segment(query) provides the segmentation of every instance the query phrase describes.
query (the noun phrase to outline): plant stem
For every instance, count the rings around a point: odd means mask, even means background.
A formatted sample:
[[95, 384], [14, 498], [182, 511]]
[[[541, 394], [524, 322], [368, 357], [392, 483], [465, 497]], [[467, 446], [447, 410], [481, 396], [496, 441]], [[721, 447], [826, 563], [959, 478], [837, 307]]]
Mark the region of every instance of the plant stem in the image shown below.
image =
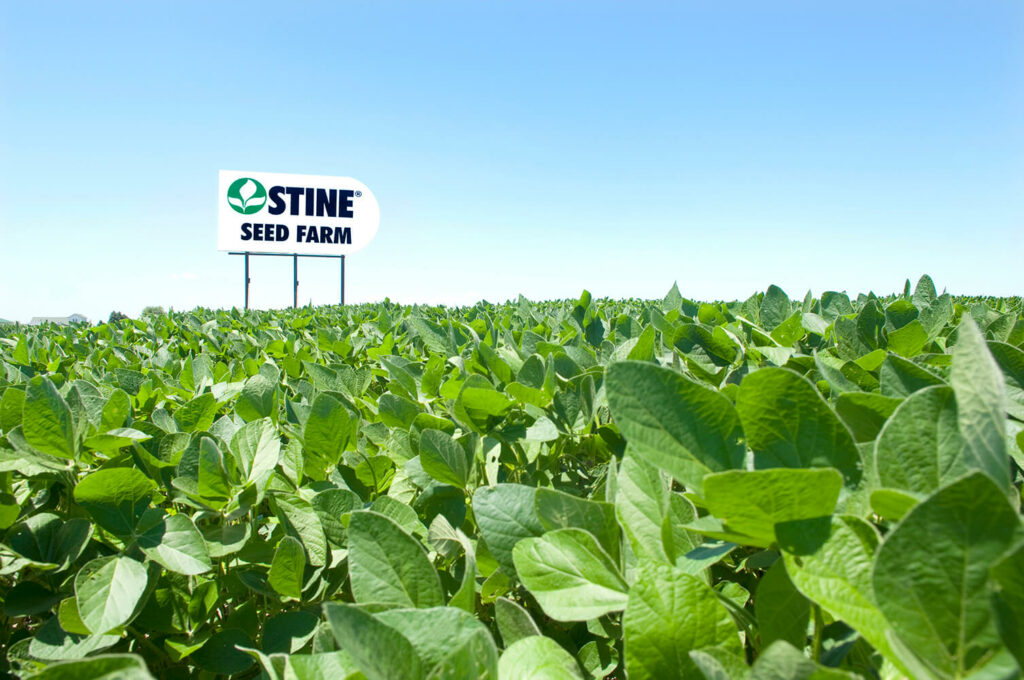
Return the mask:
[[820, 605], [814, 604], [812, 608], [814, 619], [814, 633], [812, 643], [812, 657], [815, 662], [819, 662], [821, 653], [823, 628], [824, 626]]

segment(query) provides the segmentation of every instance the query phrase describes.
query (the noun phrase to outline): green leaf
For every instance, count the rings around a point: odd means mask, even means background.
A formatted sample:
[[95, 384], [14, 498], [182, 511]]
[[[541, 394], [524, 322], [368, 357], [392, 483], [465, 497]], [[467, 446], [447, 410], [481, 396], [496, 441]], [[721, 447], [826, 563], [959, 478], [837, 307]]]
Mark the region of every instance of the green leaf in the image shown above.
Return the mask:
[[615, 507], [610, 503], [585, 499], [553, 489], [539, 488], [534, 499], [537, 515], [546, 531], [562, 528], [577, 528], [587, 531], [597, 538], [602, 547], [612, 558], [616, 562], [620, 554], [620, 537], [621, 531], [615, 515]]
[[613, 417], [635, 454], [652, 464], [667, 471], [693, 491], [700, 493], [703, 476], [707, 473], [742, 468], [745, 454], [737, 413], [728, 398], [669, 369], [643, 362], [628, 361], [611, 365], [607, 370], [605, 385]]
[[358, 511], [352, 513], [348, 529], [349, 555], [349, 571], [353, 596], [356, 602], [392, 604], [411, 607], [431, 607], [443, 605], [443, 593], [438, 575], [421, 544], [389, 518], [372, 511]]
[[339, 462], [344, 451], [348, 449], [355, 437], [355, 423], [350, 413], [341, 402], [328, 394], [320, 394], [313, 402], [311, 410], [305, 424], [303, 442], [307, 457], [313, 457], [321, 468], [333, 467]]
[[25, 558], [39, 564], [55, 565], [58, 571], [64, 569], [81, 555], [93, 533], [93, 525], [89, 520], [82, 518], [66, 520], [50, 513], [40, 513], [26, 518], [12, 528], [6, 539], [7, 545]]
[[761, 653], [750, 672], [747, 680], [855, 680], [860, 677], [840, 670], [820, 666], [785, 641], [778, 640]]
[[992, 479], [981, 473], [975, 472], [936, 492], [910, 511], [879, 547], [874, 569], [873, 584], [879, 607], [897, 635], [924, 665], [939, 678], [963, 677], [988, 660], [990, 653], [1000, 642], [991, 610], [987, 585], [990, 566], [1002, 558], [1010, 547], [1024, 539], [1024, 531], [1018, 514]]
[[835, 405], [836, 413], [849, 429], [857, 443], [869, 442], [875, 440], [887, 420], [901, 403], [899, 399], [885, 396], [875, 393], [852, 392], [840, 395], [836, 400]]
[[873, 490], [870, 495], [869, 502], [872, 511], [881, 517], [892, 521], [900, 519], [923, 499], [918, 494], [898, 489], [882, 488]]
[[701, 580], [668, 565], [643, 562], [638, 565], [636, 578], [630, 590], [622, 625], [625, 644], [625, 666], [631, 680], [663, 680], [699, 677], [699, 672], [688, 655], [691, 650], [713, 648], [737, 655], [742, 653], [739, 632], [728, 611], [711, 588]]
[[261, 374], [256, 374], [247, 379], [236, 400], [235, 411], [243, 420], [249, 422], [263, 418], [269, 417], [276, 422], [278, 411], [278, 400], [277, 385]]
[[926, 387], [944, 385], [944, 381], [926, 369], [912, 362], [895, 355], [889, 355], [883, 363], [879, 371], [881, 392], [884, 396], [899, 397], [906, 397], [918, 390]]
[[888, 350], [904, 357], [910, 358], [920, 353], [929, 340], [927, 332], [921, 322], [915, 319], [896, 330], [891, 331], [888, 335]]
[[200, 496], [209, 506], [216, 508], [223, 507], [232, 496], [232, 484], [225, 467], [225, 460], [223, 454], [215, 441], [207, 436], [200, 439], [198, 474], [198, 485], [197, 489]]
[[458, 588], [452, 595], [447, 606], [460, 608], [470, 613], [475, 613], [476, 595], [476, 579], [478, 572], [476, 558], [476, 551], [472, 541], [460, 530], [454, 528], [443, 514], [438, 514], [431, 523], [429, 538], [435, 545], [442, 541], [449, 541], [458, 543], [464, 551], [463, 573], [461, 582]]
[[308, 501], [296, 495], [280, 493], [272, 496], [272, 505], [285, 526], [288, 534], [298, 539], [306, 550], [307, 562], [314, 567], [320, 567], [326, 564], [328, 553], [327, 540], [322, 526], [316, 512]]
[[22, 419], [22, 431], [26, 441], [36, 450], [61, 458], [74, 459], [76, 454], [75, 428], [71, 410], [50, 379], [44, 376], [38, 376], [31, 379], [25, 392]]
[[807, 629], [810, 618], [811, 604], [795, 587], [788, 575], [786, 564], [779, 559], [763, 576], [758, 583], [755, 595], [755, 610], [762, 648], [766, 647], [776, 640], [785, 640], [798, 649], [803, 649], [807, 641]]
[[146, 590], [148, 580], [146, 568], [139, 562], [125, 556], [111, 556], [94, 559], [83, 566], [76, 576], [74, 584], [76, 601], [83, 622], [93, 633], [102, 634], [124, 625], [130, 621]]
[[945, 386], [923, 388], [910, 395], [896, 410], [881, 431], [875, 446], [875, 469], [882, 486], [926, 495], [966, 473], [969, 469], [964, 456], [965, 442], [959, 432], [957, 406], [953, 390]]
[[328, 678], [343, 680], [362, 680], [363, 676], [357, 669], [351, 655], [343, 651], [308, 654], [293, 654], [287, 658], [287, 667], [290, 674], [285, 676], [290, 680], [321, 680]]
[[261, 491], [280, 459], [281, 443], [277, 428], [269, 418], [262, 418], [248, 423], [237, 431], [231, 441], [231, 451], [235, 454], [246, 484], [256, 484]]
[[477, 489], [472, 500], [472, 509], [483, 539], [494, 558], [508, 574], [515, 574], [515, 567], [512, 557], [512, 549], [521, 539], [539, 536], [544, 533], [544, 528], [536, 514], [535, 507], [536, 488], [513, 484], [499, 484], [493, 487], [482, 487]]
[[284, 597], [301, 601], [306, 558], [302, 544], [296, 539], [290, 536], [285, 536], [278, 545], [272, 561], [268, 577], [268, 582], [274, 590]]
[[438, 481], [445, 484], [449, 484], [465, 490], [471, 471], [471, 460], [466, 450], [448, 434], [438, 430], [429, 429], [422, 432], [420, 440], [420, 461], [425, 472]]
[[765, 329], [771, 331], [784, 322], [792, 314], [792, 305], [786, 293], [777, 286], [771, 284], [765, 293], [759, 312], [761, 324]]
[[678, 288], [677, 282], [674, 282], [668, 293], [666, 295], [662, 302], [662, 311], [667, 313], [674, 310], [680, 310], [681, 308], [683, 299]]
[[435, 352], [447, 357], [457, 353], [448, 331], [438, 324], [424, 318], [414, 316], [406, 319], [406, 323], [412, 328], [430, 351]]
[[0, 397], [0, 431], [7, 432], [22, 424], [24, 405], [26, 394], [25, 390], [20, 389], [13, 387], [7, 387]]
[[244, 672], [254, 665], [254, 660], [239, 648], [253, 648], [253, 641], [247, 633], [237, 628], [229, 628], [213, 634], [200, 649], [191, 654], [189, 658], [197, 665], [204, 670], [225, 675], [232, 675]]
[[393, 609], [377, 613], [374, 618], [402, 634], [412, 645], [422, 662], [424, 668], [430, 678], [493, 678], [497, 674], [498, 654], [491, 634], [487, 627], [473, 615], [463, 610], [449, 607], [436, 607], [427, 609]]
[[89, 474], [76, 485], [74, 492], [74, 500], [86, 509], [99, 526], [126, 540], [133, 535], [137, 521], [149, 505], [156, 484], [137, 468], [105, 468]]
[[31, 676], [35, 680], [82, 680], [86, 678], [90, 680], [154, 680], [142, 658], [133, 654], [110, 654], [94, 656], [88, 659], [64, 661], [49, 665], [39, 673]]
[[851, 434], [809, 381], [796, 373], [784, 368], [763, 368], [746, 376], [740, 386], [736, 406], [748, 444], [755, 453], [755, 468], [836, 468], [842, 473], [847, 485], [856, 486], [862, 477], [860, 458]]
[[932, 305], [937, 300], [937, 292], [933, 280], [929, 275], [925, 274], [920, 277], [915, 287], [912, 299], [915, 306], [919, 309], [923, 309]]
[[115, 389], [110, 395], [102, 407], [100, 422], [98, 430], [102, 432], [107, 432], [123, 427], [131, 413], [131, 401], [129, 395], [124, 391], [120, 389]]
[[363, 502], [358, 495], [349, 490], [332, 488], [321, 491], [312, 497], [311, 505], [317, 517], [320, 521], [327, 539], [339, 547], [347, 544], [347, 530], [342, 523], [341, 519], [343, 515], [363, 507]]
[[535, 598], [548, 616], [559, 621], [582, 621], [616, 611], [620, 611], [626, 606], [628, 586], [610, 557], [593, 535], [580, 529], [568, 528], [548, 532], [537, 538], [526, 538], [519, 541], [513, 549], [513, 560], [520, 579]]
[[552, 639], [537, 635], [520, 639], [507, 647], [499, 659], [498, 672], [498, 680], [583, 680], [584, 677], [575, 659]]
[[30, 581], [23, 581], [18, 583], [5, 594], [3, 605], [4, 616], [11, 618], [34, 615], [49, 611], [55, 604], [61, 601], [62, 596], [37, 583]]
[[325, 616], [340, 647], [349, 653], [368, 680], [420, 680], [425, 674], [422, 661], [410, 641], [398, 631], [380, 621], [370, 614], [354, 606], [338, 603], [326, 603], [324, 607]]
[[958, 425], [965, 442], [965, 455], [969, 465], [986, 473], [1009, 495], [1017, 496], [1011, 484], [1009, 459], [1006, 447], [1005, 411], [1006, 407], [1005, 380], [1001, 371], [988, 349], [983, 336], [972, 319], [967, 316], [958, 328], [957, 343], [952, 350], [953, 360], [950, 377], [950, 382], [956, 396]]
[[[1017, 419], [1024, 421], [1024, 350], [1005, 343], [991, 341], [986, 344], [1003, 373], [1006, 385], [1007, 401], [1006, 405], [1008, 413]], [[2, 404], [0, 404], [0, 412], [2, 412]]]
[[1014, 655], [1019, 665], [1024, 669], [1024, 546], [1021, 546], [994, 565], [991, 570], [994, 612], [998, 629], [1003, 642]]
[[174, 420], [181, 432], [203, 432], [209, 430], [216, 416], [218, 405], [215, 398], [211, 393], [207, 392], [198, 396], [182, 405], [173, 413]]
[[617, 475], [618, 490], [615, 496], [616, 517], [638, 560], [670, 562], [662, 537], [662, 529], [670, 511], [671, 477], [638, 457], [628, 453], [623, 459]]
[[160, 564], [170, 571], [191, 576], [209, 571], [212, 567], [209, 553], [202, 535], [188, 516], [181, 514], [167, 515], [160, 509], [151, 509], [144, 514], [137, 529], [139, 546], [147, 556]]
[[721, 521], [729, 535], [718, 537], [752, 546], [769, 547], [776, 541], [775, 526], [781, 522], [829, 516], [833, 513], [842, 487], [842, 477], [836, 469], [775, 469], [758, 471], [730, 471], [708, 476], [705, 480], [705, 504], [710, 513]]
[[495, 619], [500, 634], [506, 648], [519, 640], [532, 636], [538, 636], [542, 634], [534, 621], [527, 611], [517, 603], [504, 597], [498, 597], [495, 601]]

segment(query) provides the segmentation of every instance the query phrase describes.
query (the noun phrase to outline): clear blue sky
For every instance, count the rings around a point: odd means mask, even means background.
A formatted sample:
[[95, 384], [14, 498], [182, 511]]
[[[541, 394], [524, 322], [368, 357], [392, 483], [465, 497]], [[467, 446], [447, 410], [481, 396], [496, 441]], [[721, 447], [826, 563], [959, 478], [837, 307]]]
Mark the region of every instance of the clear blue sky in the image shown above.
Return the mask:
[[[828, 289], [888, 293], [926, 272], [954, 293], [1024, 293], [1024, 4], [1016, 0], [793, 2], [516, 2], [122, 2], [6, 2], [0, 15], [0, 318], [79, 313], [104, 320], [113, 308], [135, 316], [144, 305], [228, 307], [242, 303], [242, 262], [215, 249], [218, 168], [353, 176], [371, 186], [381, 204], [381, 228], [370, 247], [348, 258], [348, 300], [448, 303], [574, 297], [585, 287], [598, 297], [661, 297], [676, 280], [685, 296], [740, 299], [775, 282], [795, 297]], [[264, 308], [291, 305], [291, 262], [263, 257], [253, 262], [253, 303]], [[338, 295], [336, 262], [300, 262], [300, 300], [331, 304]]]

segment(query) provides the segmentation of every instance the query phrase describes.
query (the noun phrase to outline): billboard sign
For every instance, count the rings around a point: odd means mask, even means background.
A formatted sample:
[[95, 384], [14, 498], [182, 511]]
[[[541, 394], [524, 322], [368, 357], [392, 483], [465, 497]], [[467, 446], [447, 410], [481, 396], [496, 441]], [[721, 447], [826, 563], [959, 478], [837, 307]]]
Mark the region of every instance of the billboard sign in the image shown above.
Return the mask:
[[309, 255], [346, 255], [364, 248], [376, 234], [379, 223], [379, 206], [372, 192], [362, 183], [352, 178], [344, 177], [221, 170], [219, 174], [218, 213], [218, 250]]

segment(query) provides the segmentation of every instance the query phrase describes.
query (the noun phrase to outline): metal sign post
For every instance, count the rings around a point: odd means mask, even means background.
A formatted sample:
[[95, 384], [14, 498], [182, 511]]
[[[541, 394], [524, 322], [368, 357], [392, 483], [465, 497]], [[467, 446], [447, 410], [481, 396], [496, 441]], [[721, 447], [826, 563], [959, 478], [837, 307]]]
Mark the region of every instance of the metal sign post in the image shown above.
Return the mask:
[[249, 310], [249, 285], [251, 281], [249, 274], [249, 256], [276, 256], [293, 258], [293, 309], [298, 307], [298, 257], [331, 258], [339, 259], [340, 265], [340, 304], [345, 305], [345, 255], [298, 254], [286, 253], [240, 252], [229, 252], [230, 255], [244, 255], [244, 299], [245, 309]]

